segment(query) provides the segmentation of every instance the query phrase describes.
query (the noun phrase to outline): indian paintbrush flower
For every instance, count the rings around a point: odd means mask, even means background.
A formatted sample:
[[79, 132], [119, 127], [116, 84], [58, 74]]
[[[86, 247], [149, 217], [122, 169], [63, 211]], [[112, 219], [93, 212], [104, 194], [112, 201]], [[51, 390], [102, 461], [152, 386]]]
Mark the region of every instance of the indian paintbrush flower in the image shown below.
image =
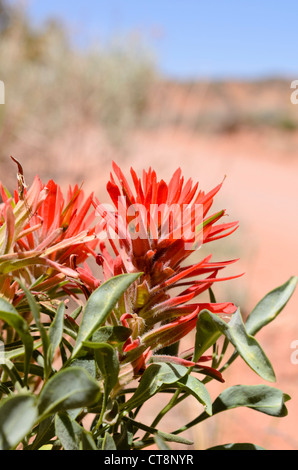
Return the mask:
[[67, 280], [79, 280], [79, 275], [75, 267], [86, 260], [93, 251], [97, 243], [94, 233], [95, 227], [90, 228], [95, 219], [95, 212], [92, 208], [93, 193], [84, 202], [84, 193], [77, 185], [73, 188], [70, 187], [66, 199], [62, 193], [61, 188], [51, 180], [45, 186], [37, 175], [30, 188], [25, 185], [22, 167], [17, 160], [13, 159], [18, 165], [18, 189], [12, 196], [4, 186], [0, 183], [0, 190], [3, 202], [0, 206], [0, 286], [2, 295], [16, 303], [18, 299], [17, 295], [18, 283], [13, 279], [20, 276], [25, 280], [28, 287], [33, 286], [36, 292], [46, 292], [61, 285], [67, 290]]
[[107, 186], [107, 191], [113, 203], [113, 208], [96, 200], [95, 205], [97, 212], [105, 223], [104, 229], [107, 240], [100, 240], [101, 253], [97, 257], [97, 262], [102, 268], [105, 281], [113, 276], [125, 273], [142, 272], [140, 278], [130, 287], [113, 313], [111, 320], [114, 324], [121, 324], [130, 328], [133, 333], [123, 347], [122, 362], [133, 364], [135, 373], [143, 369], [151, 354], [178, 341], [195, 328], [198, 315], [202, 310], [207, 309], [213, 313], [229, 315], [235, 312], [237, 308], [231, 303], [193, 302], [199, 295], [211, 288], [214, 283], [237, 277], [219, 278], [218, 273], [227, 266], [238, 260], [211, 262], [212, 255], [185, 267], [185, 262], [190, 255], [202, 245], [228, 236], [238, 228], [238, 222], [217, 224], [226, 215], [224, 210], [208, 215], [215, 196], [221, 188], [222, 183], [206, 194], [190, 178], [185, 184], [180, 168], [176, 171], [168, 184], [163, 180], [158, 180], [156, 173], [151, 168], [139, 178], [135, 171], [131, 168], [132, 188], [120, 168], [113, 162], [113, 168], [116, 179], [112, 173]]

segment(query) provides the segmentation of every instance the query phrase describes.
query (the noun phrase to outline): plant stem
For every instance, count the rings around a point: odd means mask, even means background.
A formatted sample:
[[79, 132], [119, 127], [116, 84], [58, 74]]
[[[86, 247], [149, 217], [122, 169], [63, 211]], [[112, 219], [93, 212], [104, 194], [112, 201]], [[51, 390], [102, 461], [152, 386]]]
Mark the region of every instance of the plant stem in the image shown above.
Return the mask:
[[[180, 393], [180, 390], [176, 390], [173, 396], [169, 402], [160, 412], [156, 417], [154, 421], [152, 422], [151, 427], [154, 428], [158, 425], [157, 424], [162, 420], [162, 418], [179, 402], [177, 401]], [[144, 435], [143, 440], [144, 442], [150, 435], [150, 433], [148, 432]]]

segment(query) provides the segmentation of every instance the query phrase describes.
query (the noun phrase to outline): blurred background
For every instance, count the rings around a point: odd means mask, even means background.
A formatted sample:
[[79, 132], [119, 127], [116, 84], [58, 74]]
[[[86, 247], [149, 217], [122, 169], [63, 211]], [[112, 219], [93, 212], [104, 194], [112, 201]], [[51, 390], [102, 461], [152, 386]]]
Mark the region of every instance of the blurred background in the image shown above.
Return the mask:
[[[240, 229], [229, 238], [209, 246], [216, 260], [241, 258], [227, 274], [246, 273], [242, 278], [215, 287], [218, 301], [233, 301], [240, 306], [244, 317], [267, 292], [282, 284], [292, 275], [298, 275], [297, 235], [298, 231], [298, 105], [293, 103], [291, 82], [298, 79], [297, 44], [297, 24], [298, 4], [289, 0], [274, 2], [253, 0], [249, 2], [202, 0], [125, 1], [77, 0], [31, 0], [24, 2], [0, 0], [0, 79], [5, 84], [5, 105], [0, 105], [0, 179], [12, 190], [16, 185], [16, 168], [8, 156], [13, 155], [22, 163], [28, 185], [37, 173], [44, 182], [52, 178], [65, 189], [71, 184], [84, 182], [86, 193], [93, 191], [104, 202], [108, 202], [105, 189], [113, 159], [127, 172], [132, 165], [136, 171], [152, 166], [167, 182], [179, 165], [187, 177], [192, 177], [208, 192], [226, 177], [223, 187], [216, 200], [216, 209], [226, 208], [230, 220], [240, 220]], [[276, 386], [293, 397], [288, 406], [289, 416], [280, 420], [246, 410], [234, 410], [212, 418], [189, 433], [196, 449], [232, 442], [253, 442], [268, 449], [298, 449], [296, 422], [298, 410], [298, 365], [291, 364], [291, 343], [298, 339], [298, 292], [296, 292], [280, 317], [257, 336], [278, 374]], [[240, 361], [236, 361], [225, 377], [226, 385], [263, 383]], [[188, 406], [184, 405], [160, 427], [168, 432], [200, 413], [199, 405], [192, 401]], [[224, 386], [215, 383], [210, 389], [215, 398]], [[156, 413], [157, 402], [146, 418], [148, 425]]]

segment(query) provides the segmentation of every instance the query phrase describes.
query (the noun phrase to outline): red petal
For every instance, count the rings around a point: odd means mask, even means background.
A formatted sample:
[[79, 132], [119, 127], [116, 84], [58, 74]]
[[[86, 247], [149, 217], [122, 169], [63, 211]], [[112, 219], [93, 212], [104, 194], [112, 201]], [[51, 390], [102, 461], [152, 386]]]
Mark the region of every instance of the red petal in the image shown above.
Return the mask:
[[158, 185], [157, 191], [157, 195], [156, 200], [158, 205], [164, 204], [166, 203], [168, 196], [168, 187], [164, 180], [161, 180]]
[[129, 199], [131, 204], [135, 202], [135, 199], [128, 183], [124, 175], [121, 170], [116, 164], [115, 162], [112, 162], [113, 169], [122, 187], [124, 194], [124, 195], [128, 196]]

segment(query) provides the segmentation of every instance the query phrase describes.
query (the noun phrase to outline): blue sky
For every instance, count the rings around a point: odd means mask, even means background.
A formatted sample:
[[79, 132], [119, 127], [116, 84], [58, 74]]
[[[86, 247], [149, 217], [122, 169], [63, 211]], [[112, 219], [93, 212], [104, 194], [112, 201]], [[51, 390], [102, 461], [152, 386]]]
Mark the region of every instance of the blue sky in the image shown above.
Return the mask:
[[210, 79], [239, 78], [247, 79], [274, 76], [284, 76], [294, 79], [298, 79], [297, 40], [298, 2], [293, 0], [121, 0], [30, 0], [28, 10], [33, 22], [40, 23], [50, 16], [56, 16], [66, 22], [75, 33], [75, 41], [79, 44], [85, 44], [89, 41], [106, 41], [115, 36], [124, 36], [137, 31], [147, 46], [152, 50], [161, 72], [170, 77], [188, 79], [201, 77]]

